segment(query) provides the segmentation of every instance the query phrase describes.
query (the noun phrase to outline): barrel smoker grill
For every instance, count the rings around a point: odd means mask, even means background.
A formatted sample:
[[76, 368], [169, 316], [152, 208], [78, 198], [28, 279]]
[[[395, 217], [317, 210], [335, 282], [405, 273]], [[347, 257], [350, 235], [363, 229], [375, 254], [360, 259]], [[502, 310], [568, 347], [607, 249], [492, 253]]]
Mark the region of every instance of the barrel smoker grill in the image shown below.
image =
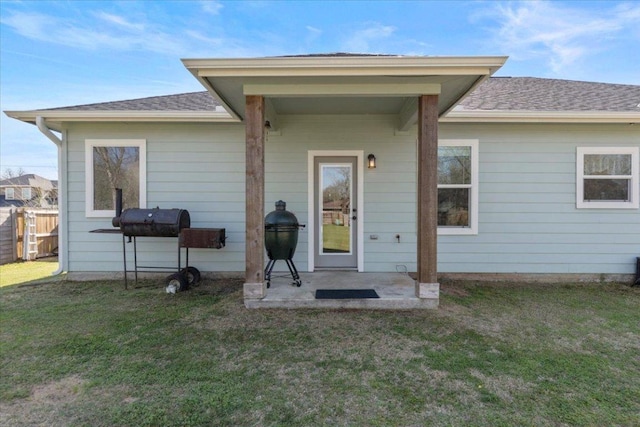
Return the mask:
[[[200, 279], [200, 273], [195, 267], [189, 266], [189, 248], [192, 247], [221, 249], [225, 244], [225, 229], [200, 229], [190, 228], [190, 216], [188, 211], [183, 209], [148, 209], [132, 208], [122, 211], [122, 189], [116, 189], [116, 215], [112, 220], [112, 225], [119, 228], [123, 236], [123, 249], [125, 289], [127, 285], [127, 264], [125, 238], [128, 237], [129, 242], [133, 241], [134, 247], [134, 263], [135, 279], [137, 283], [139, 268], [145, 269], [168, 270], [166, 267], [138, 266], [136, 237], [178, 237], [178, 265], [174, 273], [166, 278], [167, 292], [173, 293], [187, 289], [189, 285], [196, 285]], [[186, 248], [186, 266], [181, 268], [181, 248]]]
[[265, 247], [269, 260], [265, 269], [265, 279], [268, 287], [270, 287], [271, 278], [271, 274], [277, 260], [285, 260], [293, 279], [293, 284], [300, 287], [301, 283], [300, 277], [292, 259], [294, 255], [297, 244], [299, 228], [304, 228], [305, 226], [299, 224], [297, 219], [294, 214], [286, 210], [286, 203], [280, 200], [275, 203], [276, 209], [265, 216]]

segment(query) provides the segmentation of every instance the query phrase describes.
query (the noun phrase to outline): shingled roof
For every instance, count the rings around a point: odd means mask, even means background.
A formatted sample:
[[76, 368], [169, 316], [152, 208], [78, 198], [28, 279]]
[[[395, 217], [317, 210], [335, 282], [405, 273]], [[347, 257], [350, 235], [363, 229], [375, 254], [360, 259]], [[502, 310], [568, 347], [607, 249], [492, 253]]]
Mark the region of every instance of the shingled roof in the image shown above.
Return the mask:
[[[492, 77], [484, 82], [478, 87], [456, 107], [455, 111], [597, 111], [622, 112], [640, 112], [640, 85], [627, 85], [527, 77]], [[110, 102], [89, 104], [49, 109], [44, 111], [213, 111], [222, 109], [220, 105], [207, 91], [186, 93]]]
[[219, 103], [206, 91], [195, 92], [171, 95], [150, 97], [135, 99], [118, 101], [88, 104], [48, 109], [42, 111], [149, 111], [215, 111], [217, 107], [221, 107]]
[[0, 187], [23, 187], [40, 188], [46, 190], [50, 190], [55, 187], [54, 182], [38, 175], [34, 174], [25, 174], [19, 176], [5, 179], [0, 181]]
[[600, 111], [623, 112], [640, 112], [640, 85], [627, 85], [526, 77], [494, 77], [489, 79], [482, 84], [459, 104], [456, 110], [463, 110], [536, 111]]

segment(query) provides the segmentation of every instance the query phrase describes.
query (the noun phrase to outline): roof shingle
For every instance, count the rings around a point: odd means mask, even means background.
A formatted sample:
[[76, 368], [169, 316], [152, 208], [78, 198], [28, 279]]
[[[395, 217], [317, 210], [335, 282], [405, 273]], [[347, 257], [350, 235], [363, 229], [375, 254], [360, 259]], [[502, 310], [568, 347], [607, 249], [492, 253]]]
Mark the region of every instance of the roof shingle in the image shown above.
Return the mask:
[[[599, 111], [622, 112], [640, 112], [640, 85], [627, 85], [526, 77], [492, 77], [478, 87], [456, 107], [456, 111], [492, 110], [503, 111]], [[49, 109], [61, 111], [214, 111], [221, 106], [207, 91], [179, 94], [73, 106]]]
[[541, 111], [599, 111], [640, 112], [640, 86], [539, 78], [525, 77], [494, 77], [486, 81], [460, 103], [457, 110]]
[[220, 104], [206, 91], [196, 92], [162, 96], [158, 96], [136, 99], [71, 106], [59, 108], [53, 108], [48, 110], [77, 111], [214, 111]]

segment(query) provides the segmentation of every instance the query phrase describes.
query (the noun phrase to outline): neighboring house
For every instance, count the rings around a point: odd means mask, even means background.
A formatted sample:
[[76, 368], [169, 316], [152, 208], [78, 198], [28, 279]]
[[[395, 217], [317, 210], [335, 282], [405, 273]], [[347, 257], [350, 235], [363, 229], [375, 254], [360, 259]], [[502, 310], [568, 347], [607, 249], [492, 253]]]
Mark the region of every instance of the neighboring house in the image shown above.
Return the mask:
[[27, 174], [6, 179], [0, 181], [0, 206], [5, 207], [26, 207], [53, 208], [57, 207], [57, 181], [52, 181], [40, 176], [33, 174]]
[[[112, 187], [125, 188], [125, 207], [175, 207], [189, 210], [193, 227], [226, 227], [228, 239], [226, 248], [220, 252], [192, 251], [193, 264], [204, 271], [241, 272], [245, 277], [245, 299], [262, 298], [269, 292], [264, 284], [263, 217], [280, 198], [307, 228], [301, 232], [295, 258], [298, 269], [310, 272], [337, 267], [365, 272], [413, 271], [417, 273], [416, 296], [438, 300], [438, 276], [462, 274], [473, 279], [486, 277], [631, 280], [640, 251], [640, 86], [532, 78], [490, 78], [505, 62], [506, 57], [417, 57], [341, 55], [270, 58], [183, 60], [185, 65], [208, 91], [43, 110], [6, 112], [11, 117], [34, 124], [59, 146], [61, 214], [60, 267], [70, 273], [115, 272], [123, 269], [119, 236], [89, 234], [92, 229], [109, 228], [114, 211]], [[349, 253], [324, 253], [322, 246], [322, 208], [318, 194], [336, 169], [348, 170], [350, 207], [353, 220]], [[161, 266], [175, 263], [176, 245], [172, 239], [157, 239], [137, 246]], [[376, 168], [367, 168], [367, 155], [375, 154]], [[62, 132], [60, 139], [51, 130]]]

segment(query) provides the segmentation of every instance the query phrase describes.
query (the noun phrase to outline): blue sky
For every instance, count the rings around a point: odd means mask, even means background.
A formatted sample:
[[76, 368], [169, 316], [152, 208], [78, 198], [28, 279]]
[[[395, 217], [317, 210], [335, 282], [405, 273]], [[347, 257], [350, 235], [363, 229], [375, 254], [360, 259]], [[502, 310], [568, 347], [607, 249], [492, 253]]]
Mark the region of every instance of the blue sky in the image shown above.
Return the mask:
[[[640, 1], [536, 1], [532, 2], [466, 1], [298, 1], [12, 1], [0, 0], [0, 110], [20, 110], [55, 107], [203, 90], [181, 64], [180, 58], [274, 56], [278, 55], [341, 52], [444, 56], [505, 55], [511, 57], [497, 75], [529, 76], [633, 84], [640, 84]], [[57, 178], [55, 146], [32, 126], [7, 118], [3, 113], [0, 125], [0, 171], [20, 168], [53, 179]]]

